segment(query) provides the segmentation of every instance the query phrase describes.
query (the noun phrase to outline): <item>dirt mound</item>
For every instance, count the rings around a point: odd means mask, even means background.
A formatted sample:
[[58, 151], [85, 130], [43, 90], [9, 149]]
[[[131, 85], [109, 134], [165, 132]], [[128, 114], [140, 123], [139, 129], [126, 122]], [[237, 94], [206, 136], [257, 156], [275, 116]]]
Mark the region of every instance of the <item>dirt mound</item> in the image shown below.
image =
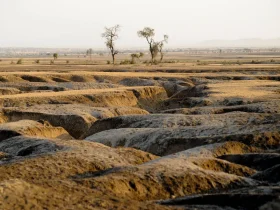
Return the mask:
[[[32, 155], [36, 155], [43, 154], [60, 151], [61, 150], [65, 149], [67, 148], [63, 146], [59, 146], [53, 142], [51, 142], [45, 139], [32, 138], [28, 137], [20, 136], [15, 137], [11, 138], [4, 140], [3, 139], [0, 143], [0, 151], [5, 153], [9, 155], [10, 156], [15, 156], [26, 157]], [[8, 159], [9, 160], [4, 160], [6, 161], [10, 160]]]
[[1, 141], [11, 137], [23, 135], [29, 136], [40, 137], [53, 138], [72, 139], [72, 137], [68, 134], [66, 130], [65, 130], [61, 127], [55, 127], [51, 126], [48, 124], [43, 124], [35, 121], [27, 120], [21, 120], [21, 121], [5, 123], [0, 125], [0, 139]]
[[[150, 154], [132, 149], [113, 149], [100, 144], [71, 140], [67, 141], [29, 138], [27, 137], [20, 137], [6, 140], [1, 143], [0, 151], [6, 151], [11, 157], [1, 161], [0, 174], [0, 188], [5, 183], [12, 179], [17, 179], [21, 182], [26, 182], [32, 186], [22, 187], [18, 186], [16, 192], [9, 195], [7, 194], [6, 202], [1, 202], [4, 197], [0, 195], [0, 205], [20, 205], [17, 203], [13, 203], [14, 199], [20, 200], [23, 198], [30, 199], [28, 203], [34, 200], [39, 206], [43, 206], [52, 207], [53, 205], [76, 206], [78, 209], [89, 205], [92, 209], [100, 207], [109, 208], [118, 208], [113, 205], [124, 205], [124, 210], [130, 201], [113, 197], [109, 197], [110, 193], [103, 193], [80, 186], [73, 182], [71, 177], [77, 176], [81, 174], [89, 174], [114, 167], [129, 166], [146, 162], [154, 159], [157, 157]], [[143, 202], [143, 209], [150, 209], [146, 205], [153, 207], [156, 204], [146, 204]], [[141, 209], [140, 204], [136, 203], [135, 209]], [[33, 184], [42, 190], [33, 190]], [[24, 193], [18, 195], [23, 189]], [[30, 193], [33, 195], [29, 198]], [[16, 187], [9, 190], [14, 190]], [[6, 192], [11, 193], [11, 191]], [[54, 196], [59, 195], [59, 197]]]
[[1, 193], [0, 200], [0, 209], [18, 209], [19, 206], [24, 207], [24, 209], [77, 209], [81, 210], [86, 209], [127, 209], [128, 207], [133, 210], [138, 209], [146, 210], [151, 209], [159, 210], [163, 209], [170, 209], [170, 208], [162, 206], [156, 204], [132, 201], [123, 200], [105, 195], [101, 195], [97, 192], [93, 193], [92, 191], [85, 188], [79, 192], [71, 193], [59, 191], [51, 189], [45, 188], [17, 179], [13, 179], [1, 182], [0, 183], [0, 189]]
[[145, 107], [149, 109], [154, 110], [163, 99], [167, 97], [164, 89], [159, 87], [136, 87], [132, 88], [120, 88], [100, 89], [76, 90], [56, 92], [35, 93], [31, 93], [15, 95], [4, 96], [0, 96], [0, 104], [3, 107], [12, 107], [27, 106], [41, 104], [85, 104], [93, 106], [102, 107], [120, 106]]
[[172, 155], [163, 157], [138, 166], [117, 168], [105, 171], [102, 173], [94, 174], [81, 178], [76, 178], [75, 181], [81, 185], [94, 188], [104, 192], [108, 192], [119, 197], [124, 197], [128, 199], [142, 200], [163, 199], [169, 198], [175, 196], [180, 196], [188, 194], [225, 189], [240, 186], [251, 186], [256, 185], [254, 181], [250, 179], [222, 172], [215, 172], [210, 170], [206, 170], [192, 162], [196, 158], [200, 158], [213, 157], [218, 154], [222, 153], [229, 154], [227, 153], [246, 152], [254, 150], [254, 149], [236, 142], [228, 142], [230, 143], [210, 145], [207, 147], [196, 148]]
[[84, 105], [74, 104], [66, 104], [64, 105], [40, 105], [23, 108], [8, 108], [4, 109], [5, 116], [7, 116], [10, 121], [16, 121], [24, 119], [35, 120], [43, 120], [48, 121], [51, 125], [56, 126], [60, 126], [69, 132], [69, 134], [78, 139], [79, 138], [86, 133], [93, 123], [98, 120], [117, 116], [121, 115], [140, 114], [148, 114], [148, 112], [144, 110], [138, 108], [132, 107], [110, 107], [106, 108], [100, 107], [93, 107]]
[[254, 125], [270, 123], [277, 123], [280, 115], [261, 114], [253, 113], [250, 114], [241, 112], [235, 112], [233, 113], [222, 114], [216, 115], [191, 115], [169, 114], [158, 114], [131, 116], [123, 116], [101, 120], [93, 124], [86, 136], [88, 136], [105, 130], [123, 128], [180, 128], [194, 126], [222, 126], [243, 125], [254, 124]]
[[279, 113], [280, 111], [280, 101], [278, 100], [272, 100], [268, 102], [263, 102], [251, 104], [232, 106], [226, 106], [202, 107], [188, 108], [184, 108], [165, 110], [161, 113], [179, 114], [193, 115], [196, 114], [219, 114], [231, 112], [237, 112], [258, 113]]
[[127, 128], [115, 129], [99, 132], [88, 137], [84, 140], [92, 141], [115, 147], [121, 146], [137, 148], [160, 156], [170, 154], [192, 148], [198, 146], [205, 145], [217, 142], [234, 141], [239, 141], [249, 145], [253, 145], [264, 148], [278, 148], [280, 141], [279, 125], [275, 124], [253, 125], [249, 124], [247, 125], [217, 126], [199, 126], [180, 128]]
[[15, 88], [0, 88], [0, 95], [8, 95], [19, 94], [21, 91]]

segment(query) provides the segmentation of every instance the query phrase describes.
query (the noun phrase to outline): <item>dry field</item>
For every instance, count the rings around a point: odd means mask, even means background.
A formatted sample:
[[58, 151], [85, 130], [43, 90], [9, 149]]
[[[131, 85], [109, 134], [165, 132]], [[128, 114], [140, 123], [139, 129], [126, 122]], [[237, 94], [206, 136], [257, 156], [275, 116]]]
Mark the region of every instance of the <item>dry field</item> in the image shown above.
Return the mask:
[[[50, 58], [40, 58], [40, 64], [34, 64], [35, 58], [24, 58], [22, 65], [10, 64], [19, 58], [2, 58], [0, 64], [0, 209], [194, 209], [227, 210], [238, 209], [280, 209], [280, 63], [280, 57], [234, 55], [229, 56], [205, 55], [190, 56], [172, 53], [167, 56], [165, 60], [172, 61], [152, 66], [140, 63], [133, 65], [106, 65], [107, 57], [95, 57], [85, 65], [85, 58], [59, 58], [53, 65], [49, 65]], [[259, 64], [250, 63], [253, 58], [263, 62]], [[119, 61], [128, 57], [122, 54]], [[274, 59], [273, 64], [267, 61]]]

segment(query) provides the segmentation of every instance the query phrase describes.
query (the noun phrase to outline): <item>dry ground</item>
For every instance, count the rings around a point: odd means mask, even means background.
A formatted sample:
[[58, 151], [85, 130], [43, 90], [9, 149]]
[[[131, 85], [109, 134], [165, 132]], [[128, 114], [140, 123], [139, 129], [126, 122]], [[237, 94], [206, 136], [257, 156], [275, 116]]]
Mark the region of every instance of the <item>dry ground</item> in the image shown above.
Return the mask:
[[[35, 58], [24, 58], [24, 65], [11, 65], [10, 61], [18, 58], [3, 58], [0, 65], [0, 209], [245, 209], [275, 209], [279, 206], [280, 184], [280, 64], [245, 64], [254, 59], [265, 61], [273, 59], [278, 62], [278, 56], [257, 55], [253, 56], [245, 55], [199, 55], [169, 54], [165, 60], [180, 60], [175, 63], [165, 63], [153, 66], [143, 64], [129, 65], [105, 65], [107, 57], [94, 56], [89, 65], [83, 65], [85, 58], [61, 58], [52, 65], [48, 65], [50, 58], [40, 58], [42, 64], [33, 64]], [[240, 65], [235, 64], [236, 60], [241, 60], [244, 64]], [[119, 60], [126, 59], [128, 55], [121, 55]], [[206, 63], [202, 65], [197, 63], [197, 59]]]

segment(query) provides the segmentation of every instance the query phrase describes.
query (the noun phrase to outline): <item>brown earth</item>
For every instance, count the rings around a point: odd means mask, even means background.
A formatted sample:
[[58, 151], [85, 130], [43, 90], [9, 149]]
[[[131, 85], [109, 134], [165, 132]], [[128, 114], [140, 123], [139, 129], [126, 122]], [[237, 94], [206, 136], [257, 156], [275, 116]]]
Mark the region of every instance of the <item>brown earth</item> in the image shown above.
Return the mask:
[[278, 209], [280, 193], [279, 186], [280, 116], [280, 65], [202, 66], [183, 65], [179, 64], [158, 66], [122, 66], [48, 65], [3, 65], [0, 70], [0, 209], [211, 209]]

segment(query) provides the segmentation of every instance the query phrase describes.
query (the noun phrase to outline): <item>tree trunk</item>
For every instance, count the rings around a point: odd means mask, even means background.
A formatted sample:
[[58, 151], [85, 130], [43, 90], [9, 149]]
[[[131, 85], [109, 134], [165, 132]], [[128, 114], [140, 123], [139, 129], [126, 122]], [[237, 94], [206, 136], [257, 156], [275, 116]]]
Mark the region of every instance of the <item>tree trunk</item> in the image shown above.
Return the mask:
[[116, 55], [112, 54], [113, 66], [115, 63], [115, 56]]
[[164, 55], [165, 54], [161, 53], [161, 57], [160, 62], [162, 62]]

